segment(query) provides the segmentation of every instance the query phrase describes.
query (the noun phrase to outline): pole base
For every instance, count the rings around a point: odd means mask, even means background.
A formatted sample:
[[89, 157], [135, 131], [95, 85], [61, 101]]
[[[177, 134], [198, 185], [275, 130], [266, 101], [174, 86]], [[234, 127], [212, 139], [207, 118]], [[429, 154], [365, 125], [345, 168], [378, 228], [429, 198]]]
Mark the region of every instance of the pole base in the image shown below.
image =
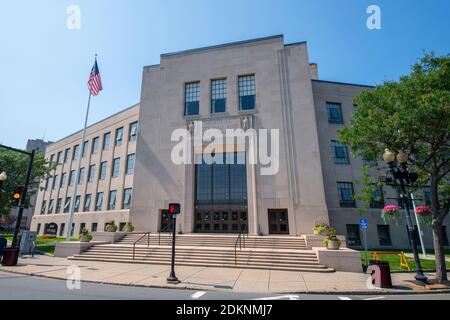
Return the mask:
[[175, 276], [169, 276], [167, 279], [167, 283], [172, 284], [178, 284], [180, 283], [179, 279]]
[[428, 278], [424, 275], [420, 273], [417, 273], [415, 277], [416, 281], [415, 280], [416, 285], [423, 286], [425, 286], [429, 284], [428, 282]]

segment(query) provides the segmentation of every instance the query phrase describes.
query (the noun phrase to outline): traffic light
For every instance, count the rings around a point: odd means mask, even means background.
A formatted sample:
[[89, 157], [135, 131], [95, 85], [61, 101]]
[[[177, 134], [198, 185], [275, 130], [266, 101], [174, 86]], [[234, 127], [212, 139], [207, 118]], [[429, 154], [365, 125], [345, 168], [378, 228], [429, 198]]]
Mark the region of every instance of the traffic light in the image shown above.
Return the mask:
[[22, 198], [23, 191], [23, 187], [18, 186], [16, 187], [15, 188], [12, 197], [11, 205], [15, 207], [19, 206], [21, 198]]
[[180, 204], [178, 203], [170, 203], [169, 206], [169, 213], [172, 214], [179, 214], [180, 212]]

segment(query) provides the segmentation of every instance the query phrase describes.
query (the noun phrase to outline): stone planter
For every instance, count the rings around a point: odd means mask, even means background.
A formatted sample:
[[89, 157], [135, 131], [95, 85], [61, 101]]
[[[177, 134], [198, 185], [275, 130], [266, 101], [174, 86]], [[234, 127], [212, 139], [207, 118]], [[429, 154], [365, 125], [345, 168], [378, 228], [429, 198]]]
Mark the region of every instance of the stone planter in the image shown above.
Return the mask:
[[328, 240], [327, 245], [327, 249], [330, 250], [339, 250], [340, 247], [340, 243], [338, 241], [332, 240]]
[[81, 235], [80, 238], [80, 242], [89, 242], [90, 240], [89, 241], [89, 236], [87, 235]]

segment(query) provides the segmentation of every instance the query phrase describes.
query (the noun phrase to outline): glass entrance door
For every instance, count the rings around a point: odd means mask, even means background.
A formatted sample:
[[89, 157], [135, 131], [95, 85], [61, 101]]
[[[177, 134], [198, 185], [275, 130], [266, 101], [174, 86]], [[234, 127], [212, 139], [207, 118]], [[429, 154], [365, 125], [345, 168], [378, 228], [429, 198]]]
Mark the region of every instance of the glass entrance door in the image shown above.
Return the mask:
[[173, 219], [168, 210], [161, 210], [160, 223], [160, 232], [172, 232], [173, 224]]
[[204, 233], [232, 233], [247, 232], [247, 225], [248, 221], [247, 214], [247, 209], [243, 207], [227, 208], [205, 208], [197, 207], [195, 213], [195, 232]]
[[288, 210], [286, 209], [270, 209], [268, 210], [269, 232], [271, 234], [289, 234], [288, 212]]

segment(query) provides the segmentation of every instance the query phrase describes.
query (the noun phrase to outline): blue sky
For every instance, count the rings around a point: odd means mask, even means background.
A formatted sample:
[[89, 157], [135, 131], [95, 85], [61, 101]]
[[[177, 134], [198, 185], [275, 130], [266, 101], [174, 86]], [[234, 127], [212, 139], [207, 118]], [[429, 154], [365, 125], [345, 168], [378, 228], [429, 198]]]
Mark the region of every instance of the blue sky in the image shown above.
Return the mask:
[[[104, 91], [91, 102], [90, 124], [140, 101], [142, 66], [159, 63], [159, 55], [163, 53], [284, 33], [286, 43], [308, 41], [310, 60], [319, 64], [320, 79], [376, 85], [387, 79], [391, 80], [409, 72], [410, 67], [423, 52], [433, 50], [438, 54], [450, 53], [450, 0], [415, 1], [411, 0], [276, 0], [121, 0], [28, 0], [1, 0], [0, 7], [0, 108], [2, 123], [0, 127], [0, 143], [23, 148], [28, 138], [60, 139], [82, 127], [88, 95], [86, 83], [96, 52], [99, 56], [99, 66], [103, 81]], [[367, 15], [366, 10], [371, 3], [381, 7], [382, 30], [369, 30], [366, 26]], [[81, 10], [81, 30], [69, 30], [66, 26], [68, 5], [78, 5]]]

